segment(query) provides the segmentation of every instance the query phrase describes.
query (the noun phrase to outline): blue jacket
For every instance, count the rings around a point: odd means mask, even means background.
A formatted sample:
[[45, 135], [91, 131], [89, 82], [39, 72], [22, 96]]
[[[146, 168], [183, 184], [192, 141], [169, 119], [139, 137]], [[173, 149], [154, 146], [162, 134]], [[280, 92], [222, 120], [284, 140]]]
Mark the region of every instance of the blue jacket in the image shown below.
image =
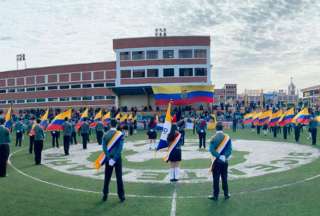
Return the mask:
[[219, 155], [224, 155], [227, 159], [231, 156], [232, 152], [232, 142], [230, 138], [229, 140], [222, 152], [219, 154], [216, 150], [216, 149], [218, 146], [223, 140], [225, 136], [226, 135], [222, 132], [217, 132], [215, 136], [211, 139], [209, 148], [209, 152], [215, 157], [218, 158], [221, 156]]
[[123, 148], [124, 143], [123, 136], [116, 142], [110, 153], [108, 150], [107, 145], [112, 138], [115, 133], [117, 130], [113, 128], [112, 128], [103, 136], [102, 143], [103, 150], [106, 156], [106, 160], [108, 161], [108, 160], [112, 159], [115, 161], [117, 161], [121, 156], [121, 155]]

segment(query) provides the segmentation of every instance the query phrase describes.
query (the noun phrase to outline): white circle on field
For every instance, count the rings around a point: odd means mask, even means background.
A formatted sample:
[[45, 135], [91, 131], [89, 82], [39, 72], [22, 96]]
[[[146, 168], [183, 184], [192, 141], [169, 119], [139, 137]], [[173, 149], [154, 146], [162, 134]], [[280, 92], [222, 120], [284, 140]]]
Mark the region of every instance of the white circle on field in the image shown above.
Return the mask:
[[[249, 152], [243, 156], [246, 158], [244, 162], [229, 166], [229, 179], [245, 178], [264, 175], [277, 172], [281, 172], [298, 167], [302, 165], [307, 164], [317, 159], [320, 155], [320, 151], [310, 146], [280, 142], [249, 140], [235, 140], [233, 143], [233, 149], [237, 151]], [[98, 171], [93, 168], [93, 163], [87, 159], [94, 153], [102, 150], [101, 146], [94, 144], [90, 144], [87, 150], [83, 150], [81, 145], [71, 145], [69, 156], [64, 156], [62, 148], [58, 149], [54, 148], [43, 151], [43, 164], [51, 168], [65, 173], [98, 179], [104, 179], [104, 169], [102, 168]], [[138, 169], [126, 168], [126, 164], [123, 162], [123, 177], [125, 182], [158, 183], [168, 183], [169, 180], [168, 169]], [[125, 156], [129, 163], [141, 164], [141, 168], [147, 162], [156, 158], [160, 163], [164, 163], [161, 158], [165, 155], [165, 152], [159, 152], [156, 154], [149, 150], [149, 144], [144, 141], [138, 141], [134, 142], [125, 142], [125, 151], [130, 151], [129, 155]], [[208, 170], [208, 167], [200, 167], [196, 169], [184, 169], [182, 162], [180, 181], [184, 183], [195, 183], [211, 181], [212, 177]], [[182, 160], [207, 159], [210, 165], [210, 156], [209, 152], [198, 150], [197, 140], [187, 140], [185, 146], [182, 147]]]

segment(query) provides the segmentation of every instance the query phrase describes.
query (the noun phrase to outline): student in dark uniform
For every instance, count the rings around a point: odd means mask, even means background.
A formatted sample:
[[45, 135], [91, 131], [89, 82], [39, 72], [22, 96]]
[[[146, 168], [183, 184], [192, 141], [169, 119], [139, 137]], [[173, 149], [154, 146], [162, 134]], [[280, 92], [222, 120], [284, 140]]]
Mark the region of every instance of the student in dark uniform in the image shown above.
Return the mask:
[[185, 122], [183, 118], [182, 120], [180, 120], [177, 124], [179, 131], [179, 132], [181, 135], [181, 145], [183, 146], [185, 142]]
[[[105, 173], [103, 193], [102, 201], [107, 201], [109, 190], [109, 186], [113, 170], [114, 168], [115, 170], [116, 177], [117, 183], [117, 188], [118, 196], [121, 202], [125, 201], [125, 195], [123, 182], [122, 177], [122, 162], [121, 155], [123, 148], [124, 142], [123, 137], [124, 139], [123, 133], [119, 131], [116, 129], [117, 125], [117, 121], [113, 118], [110, 123], [111, 127], [109, 131], [103, 136], [102, 144], [103, 150], [106, 156], [105, 169]], [[119, 137], [115, 142], [113, 146], [115, 146], [109, 151], [107, 147], [107, 146], [112, 139], [117, 136], [117, 133]], [[121, 133], [123, 134], [118, 134]]]
[[41, 163], [41, 156], [43, 148], [44, 136], [44, 131], [42, 127], [40, 125], [41, 120], [39, 119], [37, 119], [36, 122], [36, 124], [34, 128], [34, 135], [35, 133], [34, 142], [34, 147], [35, 159], [35, 163], [36, 165], [40, 165]]
[[128, 122], [129, 131], [129, 135], [132, 136], [133, 134], [134, 128], [134, 124], [132, 119], [129, 119]]
[[0, 118], [0, 177], [6, 177], [7, 163], [10, 152], [10, 148], [9, 145], [11, 141], [10, 138], [10, 130], [5, 127], [4, 126], [5, 121], [1, 116]]
[[284, 126], [283, 127], [283, 137], [286, 141], [287, 140], [288, 130], [288, 126], [286, 125]]
[[311, 134], [312, 141], [312, 145], [316, 145], [317, 135], [317, 130], [318, 124], [317, 120], [313, 117], [312, 117], [309, 123], [309, 130]]
[[259, 125], [256, 126], [257, 132], [257, 134], [260, 135], [261, 131], [261, 126]]
[[81, 126], [80, 129], [80, 133], [82, 137], [82, 139], [83, 149], [87, 149], [87, 145], [89, 138], [89, 134], [90, 128], [89, 123], [88, 123], [86, 118], [84, 118], [84, 122]]
[[197, 125], [197, 130], [196, 128], [199, 138], [199, 148], [200, 150], [203, 146], [204, 150], [206, 147], [206, 134], [207, 124], [204, 118], [201, 118], [198, 124]]
[[52, 141], [52, 145], [53, 149], [54, 147], [59, 148], [59, 141], [60, 135], [60, 131], [51, 131]]
[[70, 142], [72, 133], [72, 127], [71, 123], [70, 123], [68, 118], [67, 117], [64, 119], [65, 121], [63, 124], [63, 132], [64, 136], [63, 138], [64, 148], [64, 152], [66, 156], [69, 155]]
[[101, 120], [100, 119], [97, 123], [96, 127], [95, 128], [96, 134], [96, 138], [99, 145], [103, 144], [102, 143], [102, 139], [104, 132], [104, 126]]
[[31, 118], [27, 127], [27, 133], [29, 137], [29, 153], [32, 154], [34, 146], [34, 133], [33, 128], [35, 123], [34, 122], [34, 118]]
[[157, 124], [155, 119], [156, 118], [152, 117], [149, 122], [148, 127], [148, 131], [147, 133], [150, 145], [149, 146], [149, 150], [153, 150], [155, 147], [157, 136], [156, 128]]
[[[221, 177], [224, 194], [225, 199], [229, 199], [230, 197], [228, 186], [228, 162], [231, 157], [232, 151], [232, 144], [231, 140], [228, 135], [223, 132], [223, 126], [220, 121], [216, 127], [216, 134], [212, 139], [210, 143], [210, 147], [209, 150], [211, 154], [215, 159], [212, 165], [213, 185], [213, 196], [209, 196], [208, 198], [216, 201], [218, 200], [219, 192], [219, 185], [220, 177]], [[218, 146], [222, 146], [220, 145], [224, 146], [219, 152], [218, 147]]]
[[16, 146], [17, 146], [21, 147], [23, 136], [24, 131], [24, 127], [22, 119], [20, 118], [18, 122], [15, 124], [16, 138]]
[[[170, 178], [170, 182], [174, 182], [179, 181], [180, 168], [179, 168], [181, 160], [182, 160], [182, 155], [181, 148], [182, 142], [181, 137], [177, 142], [176, 146], [173, 149], [169, 155], [167, 163], [168, 161], [170, 164], [170, 170], [169, 174]], [[168, 142], [170, 146], [180, 134], [179, 132], [176, 124], [173, 124], [167, 138], [167, 142]]]
[[303, 126], [299, 123], [297, 124], [295, 124], [294, 127], [294, 131], [295, 141], [298, 143], [300, 139], [301, 127]]
[[76, 124], [74, 120], [71, 121], [72, 130], [70, 142], [72, 144], [77, 144], [77, 139], [76, 128]]
[[232, 124], [233, 132], [236, 132], [237, 128], [238, 120], [235, 114], [233, 116]]

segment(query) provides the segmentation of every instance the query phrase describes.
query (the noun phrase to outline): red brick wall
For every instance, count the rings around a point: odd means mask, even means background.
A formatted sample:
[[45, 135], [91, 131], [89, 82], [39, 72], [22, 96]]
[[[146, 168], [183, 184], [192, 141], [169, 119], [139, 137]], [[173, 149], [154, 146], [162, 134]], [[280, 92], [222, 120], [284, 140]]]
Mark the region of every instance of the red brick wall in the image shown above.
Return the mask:
[[16, 82], [17, 80], [17, 85], [25, 85], [24, 81], [25, 83], [24, 78], [17, 78]]
[[8, 79], [7, 81], [7, 85], [10, 86], [15, 86], [15, 79]]
[[26, 85], [34, 85], [35, 83], [35, 77], [31, 76], [33, 77], [26, 77]]
[[93, 80], [100, 80], [104, 79], [104, 71], [96, 71], [98, 72], [93, 72]]
[[83, 72], [82, 75], [82, 80], [91, 80], [92, 76], [91, 78], [91, 72]]
[[139, 84], [158, 83], [180, 83], [203, 82], [207, 82], [207, 77], [172, 77], [168, 78], [144, 78], [126, 79], [121, 79], [121, 81], [120, 81], [122, 85], [131, 84]]
[[59, 74], [59, 82], [69, 82], [69, 74]]
[[44, 84], [45, 82], [45, 76], [37, 76], [36, 79], [36, 84]]
[[71, 76], [71, 81], [80, 81], [81, 79], [81, 73], [72, 73]]
[[53, 74], [52, 75], [48, 75], [48, 83], [54, 83], [58, 82], [57, 75]]
[[106, 75], [106, 79], [115, 79], [116, 77], [116, 71], [114, 70], [110, 71], [108, 71], [104, 72], [106, 73], [105, 77]]

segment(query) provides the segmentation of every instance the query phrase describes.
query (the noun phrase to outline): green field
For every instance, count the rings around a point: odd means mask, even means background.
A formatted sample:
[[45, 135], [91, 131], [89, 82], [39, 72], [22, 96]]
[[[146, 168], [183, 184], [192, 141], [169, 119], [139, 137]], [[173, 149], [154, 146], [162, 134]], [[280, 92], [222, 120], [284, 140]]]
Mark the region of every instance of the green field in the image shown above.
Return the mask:
[[[288, 171], [243, 179], [231, 180], [229, 184], [232, 197], [228, 202], [221, 199], [217, 202], [210, 201], [205, 197], [211, 193], [212, 183], [185, 184], [181, 183], [174, 184], [136, 183], [125, 183], [125, 189], [128, 199], [123, 203], [119, 203], [117, 196], [112, 194], [106, 203], [100, 202], [103, 181], [90, 178], [62, 173], [44, 166], [34, 166], [33, 157], [27, 151], [28, 141], [24, 139], [24, 147], [16, 148], [11, 144], [11, 153], [16, 152], [11, 159], [12, 164], [15, 168], [9, 166], [8, 177], [0, 179], [0, 216], [31, 215], [37, 215], [41, 216], [48, 215], [114, 215], [171, 215], [173, 195], [176, 191], [176, 215], [184, 216], [193, 215], [253, 215], [320, 215], [320, 206], [318, 202], [320, 195], [320, 158], [313, 162]], [[235, 133], [227, 131], [233, 139], [267, 140], [278, 141], [284, 141], [280, 138], [275, 139], [271, 136], [257, 135], [249, 130], [241, 130]], [[131, 168], [165, 168], [169, 166], [160, 160], [153, 160], [142, 163], [130, 163], [124, 159], [124, 166]], [[182, 168], [188, 168], [207, 167], [208, 161], [199, 159], [182, 162]], [[309, 145], [311, 141], [306, 139], [308, 133], [304, 132], [301, 136], [301, 143], [297, 144], [293, 142], [293, 134], [289, 137], [288, 142], [292, 142], [292, 145]], [[246, 152], [235, 152], [231, 163], [235, 164], [243, 162]], [[145, 139], [145, 132], [141, 132], [127, 139], [133, 141]], [[111, 192], [116, 193], [115, 182], [111, 182]], [[51, 142], [49, 135], [45, 148], [51, 148]], [[197, 138], [188, 131], [187, 139]], [[90, 155], [90, 160], [94, 160], [97, 153]], [[123, 154], [132, 154], [129, 150]]]

